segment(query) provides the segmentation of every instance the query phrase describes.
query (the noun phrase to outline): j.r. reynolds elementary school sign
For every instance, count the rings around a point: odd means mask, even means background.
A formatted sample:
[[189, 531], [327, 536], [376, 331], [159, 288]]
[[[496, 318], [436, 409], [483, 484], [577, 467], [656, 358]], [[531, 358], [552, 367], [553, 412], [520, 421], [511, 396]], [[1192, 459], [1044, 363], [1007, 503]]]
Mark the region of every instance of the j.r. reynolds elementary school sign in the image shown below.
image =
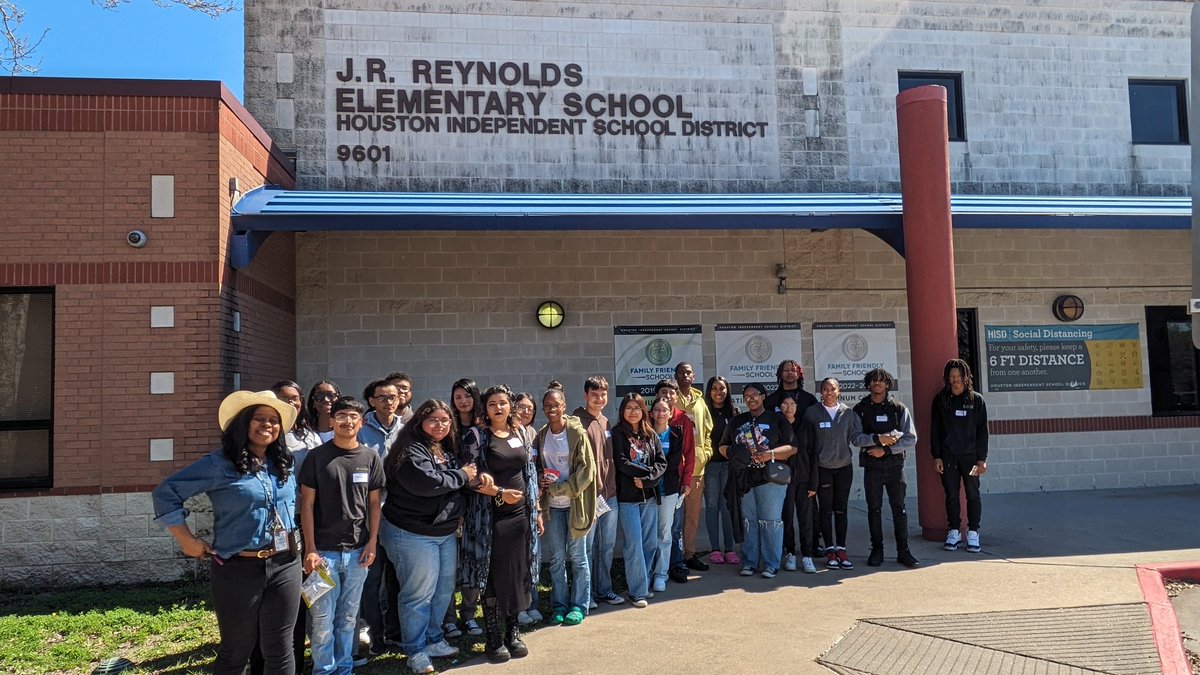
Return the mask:
[[[361, 64], [351, 57], [334, 76], [345, 85], [335, 88], [335, 124], [338, 131], [435, 132], [581, 135], [589, 131], [597, 135], [763, 137], [769, 122], [696, 119], [681, 94], [568, 91], [562, 95], [560, 109], [553, 112], [547, 102], [550, 89], [556, 87], [579, 88], [584, 82], [584, 67], [578, 64], [412, 59], [402, 76], [410, 87], [398, 87], [385, 58], [364, 58]], [[504, 91], [479, 89], [485, 85], [522, 88]], [[370, 88], [361, 85], [387, 85]]]
[[326, 175], [364, 178], [412, 176], [416, 166], [422, 179], [492, 176], [533, 179], [761, 180], [779, 177], [779, 144], [774, 43], [771, 25], [713, 22], [480, 15], [360, 10], [324, 10], [324, 127]]

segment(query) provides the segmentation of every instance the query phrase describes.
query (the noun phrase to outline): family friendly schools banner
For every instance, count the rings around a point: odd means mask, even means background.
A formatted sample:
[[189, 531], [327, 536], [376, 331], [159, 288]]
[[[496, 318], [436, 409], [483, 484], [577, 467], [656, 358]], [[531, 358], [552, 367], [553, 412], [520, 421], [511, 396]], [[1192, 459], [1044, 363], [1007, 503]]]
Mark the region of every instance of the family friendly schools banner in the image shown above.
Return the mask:
[[724, 376], [729, 382], [735, 404], [742, 407], [741, 390], [745, 384], [756, 383], [764, 385], [772, 392], [776, 387], [776, 370], [779, 362], [786, 359], [802, 360], [802, 332], [800, 323], [759, 323], [755, 324], [716, 324], [715, 331], [717, 374]]
[[829, 376], [838, 379], [844, 402], [851, 405], [867, 393], [862, 381], [865, 374], [876, 368], [883, 368], [898, 379], [898, 364], [895, 322], [859, 322], [823, 323], [813, 323], [814, 369], [813, 387], [819, 398], [819, 382]]
[[1143, 385], [1143, 380], [1139, 329], [1138, 324], [1116, 324], [1112, 325], [1030, 326], [985, 326], [988, 377], [987, 390], [991, 392], [1122, 389], [1140, 389]]
[[652, 399], [656, 383], [663, 379], [674, 379], [675, 364], [684, 361], [692, 364], [696, 372], [696, 380], [702, 383], [702, 330], [700, 325], [683, 325], [679, 326], [614, 326], [615, 392], [617, 400], [630, 392], [636, 392]]

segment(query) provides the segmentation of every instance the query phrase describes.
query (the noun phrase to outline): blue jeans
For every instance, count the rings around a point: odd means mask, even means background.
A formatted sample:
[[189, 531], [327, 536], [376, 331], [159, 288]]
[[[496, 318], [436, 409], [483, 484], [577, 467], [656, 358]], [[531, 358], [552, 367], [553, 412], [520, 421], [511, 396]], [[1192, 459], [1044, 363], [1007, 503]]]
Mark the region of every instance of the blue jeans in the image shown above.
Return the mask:
[[[537, 534], [536, 527], [531, 533], [533, 552], [533, 559], [534, 569], [540, 570], [543, 562], [541, 536]], [[538, 581], [534, 579], [531, 583], [531, 605], [526, 609], [531, 610], [539, 609], [539, 596]]]
[[[605, 501], [611, 509], [597, 518], [595, 523], [587, 536], [587, 543], [589, 565], [592, 576], [593, 597], [600, 598], [614, 594], [611, 572], [618, 525], [618, 503], [615, 496]], [[597, 500], [604, 500], [601, 496]]]
[[398, 600], [401, 629], [401, 641], [404, 652], [410, 657], [443, 640], [441, 622], [452, 599], [455, 584], [457, 557], [456, 537], [453, 533], [442, 536], [425, 536], [406, 531], [383, 519], [381, 527], [382, 540], [395, 567], [400, 589]]
[[[569, 508], [552, 508], [542, 513], [548, 517], [541, 540], [548, 563], [551, 579], [551, 601], [554, 610], [565, 613], [572, 607], [576, 607], [587, 615], [591, 589], [591, 580], [587, 552], [587, 537], [571, 538], [569, 523]], [[568, 589], [567, 562], [571, 564], [571, 587]]]
[[657, 533], [658, 505], [652, 501], [639, 503], [622, 503], [618, 504], [619, 522], [624, 542], [623, 555], [625, 572], [629, 595], [633, 598], [646, 598], [649, 592], [649, 574], [657, 548]]
[[725, 498], [725, 488], [729, 473], [729, 462], [717, 462], [711, 461], [706, 465], [704, 485], [704, 510], [708, 540], [712, 551], [730, 552], [734, 551], [735, 542], [733, 541], [732, 520]]
[[318, 551], [335, 586], [315, 602], [309, 609], [312, 624], [310, 635], [314, 674], [350, 674], [353, 668], [353, 652], [357, 637], [356, 626], [363, 586], [369, 569], [360, 566], [360, 558], [363, 552], [362, 548], [349, 551]]
[[755, 487], [741, 497], [742, 518], [745, 535], [743, 546], [743, 566], [756, 570], [760, 561], [765, 568], [779, 570], [782, 553], [783, 538], [782, 507], [788, 486], [769, 483]]
[[676, 508], [682, 499], [679, 494], [661, 496], [661, 503], [657, 508], [657, 537], [655, 543], [655, 549], [656, 553], [652, 569], [652, 578], [655, 580], [667, 578], [670, 565], [674, 562], [674, 547], [675, 539], [674, 524], [676, 517], [682, 510]]

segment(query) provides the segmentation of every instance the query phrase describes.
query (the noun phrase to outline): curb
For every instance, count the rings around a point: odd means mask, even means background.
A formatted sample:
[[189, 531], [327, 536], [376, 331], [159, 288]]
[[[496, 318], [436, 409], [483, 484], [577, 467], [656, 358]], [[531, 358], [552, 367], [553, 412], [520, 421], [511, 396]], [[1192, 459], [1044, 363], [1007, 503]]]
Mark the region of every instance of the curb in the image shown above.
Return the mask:
[[1191, 675], [1191, 669], [1183, 644], [1180, 628], [1172, 605], [1165, 589], [1164, 580], [1173, 579], [1200, 580], [1200, 562], [1137, 565], [1136, 569], [1139, 586], [1149, 611], [1152, 630], [1160, 661], [1161, 670], [1164, 675]]

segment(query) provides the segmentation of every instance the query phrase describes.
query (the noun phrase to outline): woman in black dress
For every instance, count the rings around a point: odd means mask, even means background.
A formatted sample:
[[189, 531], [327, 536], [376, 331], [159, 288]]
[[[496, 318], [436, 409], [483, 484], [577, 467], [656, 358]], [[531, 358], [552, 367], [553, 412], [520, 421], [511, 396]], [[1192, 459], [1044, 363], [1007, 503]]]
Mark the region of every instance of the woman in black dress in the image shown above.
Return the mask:
[[530, 587], [537, 578], [533, 563], [533, 532], [541, 529], [536, 503], [537, 483], [528, 445], [521, 434], [512, 409], [513, 394], [505, 385], [490, 387], [483, 395], [486, 426], [478, 460], [479, 470], [491, 476], [494, 486], [489, 495], [477, 494], [464, 522], [462, 574], [463, 586], [477, 588], [483, 592], [487, 656], [493, 663], [526, 656], [528, 651], [519, 634], [518, 614], [531, 605]]

